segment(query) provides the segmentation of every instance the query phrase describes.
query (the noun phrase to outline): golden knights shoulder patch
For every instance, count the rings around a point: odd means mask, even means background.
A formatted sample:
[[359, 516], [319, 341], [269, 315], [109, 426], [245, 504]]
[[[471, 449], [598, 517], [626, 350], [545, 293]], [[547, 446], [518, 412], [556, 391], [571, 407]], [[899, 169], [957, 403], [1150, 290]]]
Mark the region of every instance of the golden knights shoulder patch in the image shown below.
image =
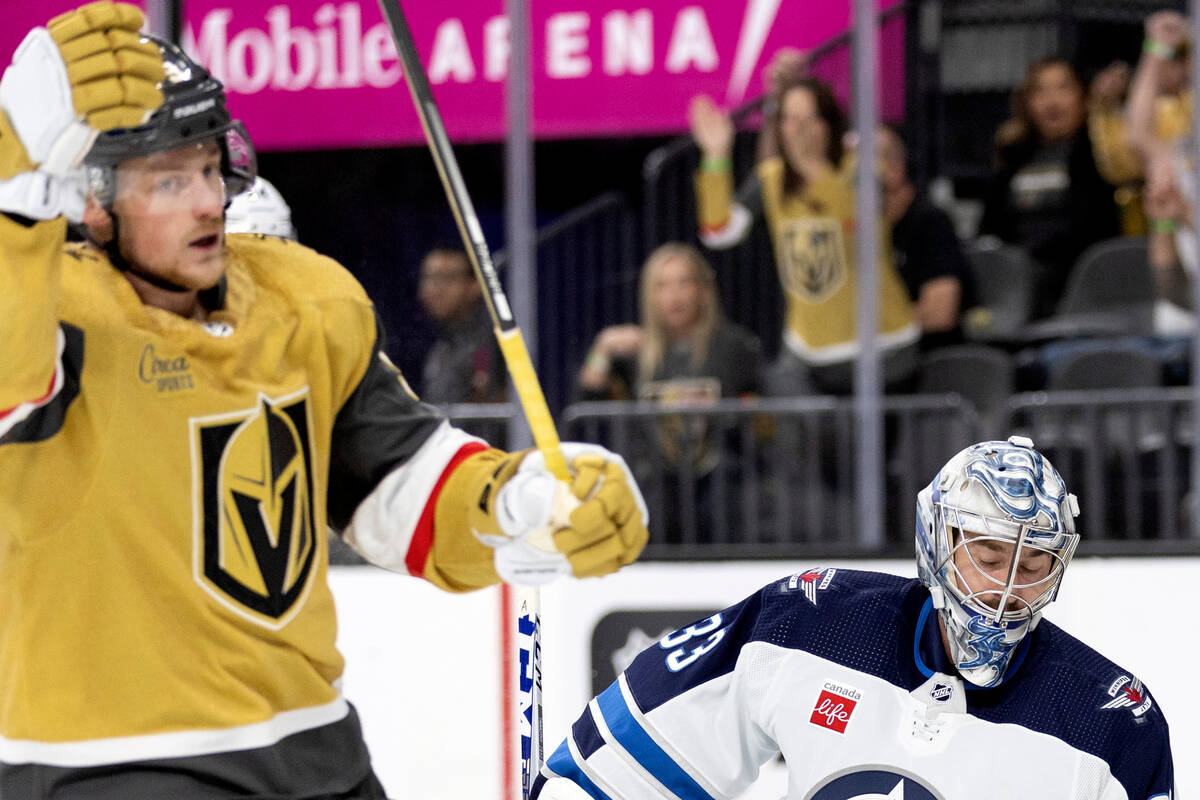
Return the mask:
[[257, 406], [239, 412], [191, 419], [194, 497], [194, 577], [216, 601], [247, 619], [274, 630], [282, 629], [300, 608], [310, 586], [319, 553], [314, 520], [314, 471], [308, 389], [281, 398], [269, 398], [260, 393]]
[[781, 280], [787, 290], [809, 303], [820, 303], [832, 296], [846, 283], [848, 276], [847, 259], [840, 220], [830, 217], [806, 217], [788, 220], [781, 228], [777, 246], [777, 259]]

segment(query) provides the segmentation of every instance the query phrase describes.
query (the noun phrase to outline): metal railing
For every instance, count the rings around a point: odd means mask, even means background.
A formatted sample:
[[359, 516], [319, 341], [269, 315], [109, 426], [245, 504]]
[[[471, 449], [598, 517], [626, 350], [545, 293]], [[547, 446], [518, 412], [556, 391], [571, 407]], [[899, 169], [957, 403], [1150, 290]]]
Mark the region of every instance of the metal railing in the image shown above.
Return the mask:
[[[707, 407], [671, 408], [648, 402], [588, 402], [569, 405], [559, 419], [564, 439], [599, 443], [626, 457], [645, 496], [651, 513], [651, 538], [644, 559], [789, 558], [851, 556], [910, 556], [917, 494], [956, 451], [987, 436], [973, 405], [956, 395], [905, 395], [884, 398], [885, 440], [886, 540], [882, 548], [866, 547], [860, 537], [856, 503], [853, 400], [827, 397], [719, 401]], [[1003, 430], [1031, 437], [1080, 499], [1081, 552], [1096, 554], [1200, 554], [1200, 540], [1191, 537], [1190, 519], [1198, 510], [1190, 491], [1190, 452], [1195, 442], [1192, 389], [1184, 388], [1014, 394], [1008, 401]], [[453, 423], [503, 448], [510, 418], [521, 411], [512, 404], [446, 406]], [[332, 547], [334, 563], [362, 563], [338, 541]]]
[[[652, 403], [578, 403], [565, 409], [562, 426], [567, 438], [597, 442], [625, 456], [651, 508], [651, 541], [646, 552], [649, 558], [739, 558], [796, 557], [808, 554], [881, 554], [863, 542], [855, 503], [854, 402], [845, 398], [811, 397], [721, 401], [707, 407], [668, 408]], [[883, 553], [909, 552], [917, 492], [952, 453], [979, 438], [979, 420], [972, 407], [956, 396], [892, 396], [883, 402], [887, 442], [888, 536]]]
[[1178, 547], [1200, 549], [1200, 541], [1191, 538], [1191, 515], [1196, 512], [1190, 490], [1190, 457], [1194, 439], [1192, 412], [1195, 391], [1189, 387], [1129, 390], [1038, 392], [1015, 395], [1009, 401], [1010, 430], [1030, 436], [1080, 498], [1081, 507], [1080, 528], [1085, 543], [1104, 541], [1108, 552], [1146, 552], [1146, 540], [1154, 540], [1154, 552], [1168, 552]]

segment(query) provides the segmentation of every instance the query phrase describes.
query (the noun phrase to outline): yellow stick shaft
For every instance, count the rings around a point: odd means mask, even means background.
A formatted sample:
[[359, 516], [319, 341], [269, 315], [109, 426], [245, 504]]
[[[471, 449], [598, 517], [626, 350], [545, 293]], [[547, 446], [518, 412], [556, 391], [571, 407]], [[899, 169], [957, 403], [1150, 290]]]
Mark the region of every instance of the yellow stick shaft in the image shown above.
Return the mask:
[[519, 328], [513, 327], [506, 331], [494, 329], [521, 405], [531, 429], [536, 448], [544, 454], [548, 469], [559, 479], [569, 483], [570, 478], [566, 463], [562, 454], [558, 435], [530, 357]]

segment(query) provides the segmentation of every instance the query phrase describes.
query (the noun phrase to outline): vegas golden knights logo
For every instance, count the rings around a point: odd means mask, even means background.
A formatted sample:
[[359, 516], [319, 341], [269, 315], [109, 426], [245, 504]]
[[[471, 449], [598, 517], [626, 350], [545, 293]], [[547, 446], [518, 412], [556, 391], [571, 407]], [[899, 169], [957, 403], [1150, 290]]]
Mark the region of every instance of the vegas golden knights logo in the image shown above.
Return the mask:
[[839, 221], [832, 217], [792, 219], [786, 223], [780, 239], [778, 259], [781, 278], [787, 290], [809, 303], [820, 303], [832, 296], [845, 284], [848, 274], [844, 244]]
[[206, 590], [227, 607], [256, 622], [277, 629], [285, 625], [299, 608], [309, 585], [318, 551], [314, 525], [314, 488], [306, 391], [274, 400], [260, 394], [257, 407], [233, 414], [192, 420], [193, 469], [199, 469], [195, 555], [196, 578]]

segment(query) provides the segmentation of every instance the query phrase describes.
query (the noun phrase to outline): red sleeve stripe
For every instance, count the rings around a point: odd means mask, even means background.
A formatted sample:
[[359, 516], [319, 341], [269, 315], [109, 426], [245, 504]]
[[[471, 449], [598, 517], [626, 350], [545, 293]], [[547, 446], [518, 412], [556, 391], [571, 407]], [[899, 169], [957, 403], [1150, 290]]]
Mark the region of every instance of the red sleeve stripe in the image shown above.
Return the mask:
[[732, 217], [727, 217], [718, 224], [704, 225], [700, 225], [700, 233], [704, 235], [716, 235], [725, 231], [729, 226], [732, 220]]
[[463, 444], [450, 460], [438, 479], [423, 509], [413, 534], [405, 560], [410, 576], [423, 577], [425, 563], [433, 544], [435, 511], [440, 494], [451, 473], [469, 456], [487, 449], [486, 445], [476, 442]]
[[67, 341], [61, 324], [57, 332], [55, 367], [50, 379], [49, 385], [44, 395], [35, 400], [22, 403], [10, 408], [0, 410], [0, 437], [5, 435], [25, 420], [39, 408], [49, 403], [62, 392], [65, 381], [63, 362]]
[[59, 371], [57, 367], [51, 377], [48, 387], [44, 395], [37, 399], [6, 409], [0, 410], [0, 420], [14, 413], [20, 409], [24, 409], [28, 407], [34, 408], [43, 405], [51, 400], [55, 393], [56, 387], [58, 383]]

